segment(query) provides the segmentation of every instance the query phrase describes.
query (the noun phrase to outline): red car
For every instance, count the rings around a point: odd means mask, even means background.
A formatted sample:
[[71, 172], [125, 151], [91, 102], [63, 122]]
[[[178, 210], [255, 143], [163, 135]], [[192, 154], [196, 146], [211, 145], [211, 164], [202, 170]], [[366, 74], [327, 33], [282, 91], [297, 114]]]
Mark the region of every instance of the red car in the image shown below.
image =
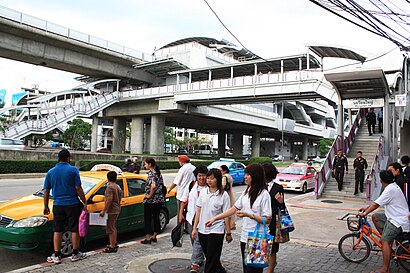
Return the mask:
[[299, 191], [305, 194], [309, 189], [313, 189], [315, 186], [315, 179], [316, 169], [313, 167], [306, 164], [298, 163], [294, 163], [280, 171], [275, 180], [275, 182], [283, 186], [285, 190]]
[[103, 153], [111, 153], [112, 152], [111, 149], [104, 147], [102, 148], [97, 148], [96, 152]]

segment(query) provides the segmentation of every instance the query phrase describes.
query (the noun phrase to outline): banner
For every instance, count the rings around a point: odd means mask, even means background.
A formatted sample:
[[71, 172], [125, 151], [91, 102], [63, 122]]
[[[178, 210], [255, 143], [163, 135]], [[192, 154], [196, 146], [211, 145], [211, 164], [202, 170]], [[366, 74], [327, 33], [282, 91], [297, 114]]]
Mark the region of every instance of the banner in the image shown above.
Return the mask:
[[5, 99], [6, 93], [6, 89], [1, 89], [0, 92], [0, 108], [3, 108], [5, 105]]
[[12, 106], [16, 106], [21, 99], [27, 94], [29, 93], [26, 91], [23, 92], [19, 92], [19, 93], [12, 94]]

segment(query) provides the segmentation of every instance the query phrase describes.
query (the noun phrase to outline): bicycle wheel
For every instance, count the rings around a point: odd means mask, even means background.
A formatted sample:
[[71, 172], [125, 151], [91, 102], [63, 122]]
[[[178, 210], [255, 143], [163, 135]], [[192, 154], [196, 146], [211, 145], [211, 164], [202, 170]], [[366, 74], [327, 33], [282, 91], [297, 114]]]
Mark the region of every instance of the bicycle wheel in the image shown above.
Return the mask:
[[403, 247], [400, 245], [398, 245], [396, 252], [397, 257], [396, 258], [399, 263], [406, 271], [406, 272], [410, 272], [410, 242], [406, 241], [404, 242], [402, 242]]
[[362, 262], [368, 258], [370, 254], [371, 248], [370, 244], [364, 236], [359, 242], [360, 233], [350, 233], [352, 234], [347, 234], [343, 236], [340, 240], [338, 245], [338, 249], [340, 253], [343, 258], [350, 262], [358, 263]]

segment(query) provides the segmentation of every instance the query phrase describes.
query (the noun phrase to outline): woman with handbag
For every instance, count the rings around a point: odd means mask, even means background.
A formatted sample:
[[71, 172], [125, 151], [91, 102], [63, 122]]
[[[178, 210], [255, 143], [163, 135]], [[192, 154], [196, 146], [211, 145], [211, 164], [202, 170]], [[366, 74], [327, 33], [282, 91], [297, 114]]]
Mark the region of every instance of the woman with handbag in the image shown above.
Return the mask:
[[[214, 222], [231, 216], [236, 213], [237, 216], [243, 218], [242, 230], [241, 233], [240, 244], [243, 262], [243, 273], [262, 273], [264, 268], [258, 268], [245, 265], [245, 248], [248, 238], [248, 233], [253, 232], [258, 223], [264, 223], [264, 219], [269, 224], [271, 217], [271, 199], [266, 188], [265, 176], [263, 167], [259, 164], [249, 164], [245, 170], [245, 181], [248, 186], [246, 189], [231, 208], [223, 213], [216, 216], [206, 222], [206, 226], [211, 226]], [[258, 232], [263, 233], [264, 231], [264, 226], [260, 224]]]
[[273, 164], [269, 163], [265, 163], [263, 166], [265, 172], [265, 176], [269, 194], [271, 198], [272, 218], [269, 226], [271, 235], [275, 236], [275, 240], [272, 246], [272, 250], [271, 255], [269, 262], [268, 273], [274, 272], [275, 267], [277, 263], [277, 254], [279, 250], [279, 243], [283, 243], [289, 240], [289, 235], [280, 232], [279, 213], [279, 209], [285, 209], [284, 196], [284, 191], [283, 187], [274, 181], [278, 173], [277, 169]]
[[[154, 158], [149, 157], [144, 160], [144, 166], [148, 171], [148, 176], [145, 187], [145, 191], [146, 193], [143, 200], [144, 206], [144, 225], [145, 229], [146, 237], [140, 244], [151, 244], [151, 242], [157, 242], [157, 236], [160, 231], [160, 221], [159, 216], [162, 205], [165, 201], [165, 197], [163, 193], [164, 182], [159, 168]], [[152, 233], [152, 223], [155, 230]]]

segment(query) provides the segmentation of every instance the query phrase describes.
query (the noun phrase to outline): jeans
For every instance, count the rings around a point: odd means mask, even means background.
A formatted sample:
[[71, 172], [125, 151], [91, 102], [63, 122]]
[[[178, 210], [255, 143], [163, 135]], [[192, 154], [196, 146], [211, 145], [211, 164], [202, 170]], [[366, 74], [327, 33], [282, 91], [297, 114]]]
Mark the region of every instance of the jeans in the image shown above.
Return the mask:
[[196, 240], [193, 240], [192, 237], [192, 230], [193, 226], [192, 225], [188, 223], [188, 228], [189, 236], [191, 240], [192, 247], [191, 264], [202, 265], [202, 264], [204, 260], [204, 253], [201, 246], [199, 239], [199, 236], [196, 236]]

